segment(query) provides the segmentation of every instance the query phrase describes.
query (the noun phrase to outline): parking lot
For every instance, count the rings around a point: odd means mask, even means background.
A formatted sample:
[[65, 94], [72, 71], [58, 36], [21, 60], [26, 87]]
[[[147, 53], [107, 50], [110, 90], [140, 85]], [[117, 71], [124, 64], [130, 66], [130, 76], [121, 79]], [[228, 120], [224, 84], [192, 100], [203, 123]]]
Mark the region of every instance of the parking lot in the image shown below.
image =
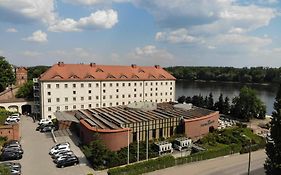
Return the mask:
[[100, 174], [96, 172], [94, 173], [93, 169], [89, 166], [87, 161], [80, 149], [74, 143], [67, 134], [60, 134], [57, 138], [57, 142], [63, 142], [68, 141], [71, 146], [71, 150], [79, 157], [80, 163], [79, 165], [63, 168], [56, 168], [55, 164], [52, 162], [52, 158], [49, 155], [49, 149], [55, 144], [51, 135], [51, 133], [41, 133], [35, 130], [38, 125], [33, 122], [32, 118], [24, 116], [22, 116], [21, 123], [21, 142], [24, 152], [23, 158], [19, 161], [22, 166], [22, 175], [63, 175], [61, 174], [69, 175], [85, 175], [89, 173]]

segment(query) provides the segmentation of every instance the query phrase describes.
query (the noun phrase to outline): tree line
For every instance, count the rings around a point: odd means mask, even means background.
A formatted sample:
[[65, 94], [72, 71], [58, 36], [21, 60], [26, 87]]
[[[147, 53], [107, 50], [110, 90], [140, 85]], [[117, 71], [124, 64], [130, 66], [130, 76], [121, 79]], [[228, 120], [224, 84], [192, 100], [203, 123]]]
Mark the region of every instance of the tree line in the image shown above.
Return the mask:
[[231, 105], [228, 97], [223, 98], [223, 94], [220, 94], [218, 101], [214, 102], [213, 96], [211, 92], [208, 96], [203, 97], [201, 94], [197, 95], [192, 96], [194, 97], [186, 96], [181, 96], [178, 98], [178, 102], [181, 103], [191, 103], [196, 106], [218, 111], [222, 114], [229, 115], [233, 116], [233, 117], [248, 121], [253, 118], [257, 118], [261, 119], [265, 118], [266, 112], [266, 107], [264, 104], [257, 95], [256, 91], [251, 88], [244, 86], [244, 87], [240, 89], [240, 91], [239, 95], [233, 98], [232, 103]]
[[273, 83], [280, 82], [281, 80], [281, 66], [280, 68], [258, 67], [253, 67], [249, 68], [245, 67], [244, 68], [224, 67], [202, 67], [177, 66], [173, 67], [169, 67], [165, 68], [165, 69], [178, 79], [194, 80], [215, 81], [227, 81], [231, 82], [254, 83]]

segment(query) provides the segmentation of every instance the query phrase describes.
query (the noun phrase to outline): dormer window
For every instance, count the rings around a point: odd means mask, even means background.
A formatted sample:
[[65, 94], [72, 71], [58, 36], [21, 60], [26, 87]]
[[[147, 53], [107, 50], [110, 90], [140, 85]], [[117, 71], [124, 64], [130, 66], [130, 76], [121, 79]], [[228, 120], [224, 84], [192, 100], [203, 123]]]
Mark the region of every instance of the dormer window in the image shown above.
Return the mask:
[[133, 73], [132, 78], [138, 79], [140, 78], [136, 75], [134, 74]]
[[127, 76], [123, 74], [118, 78], [123, 79], [121, 78], [126, 79], [127, 79]]
[[73, 75], [70, 76], [69, 79], [79, 79], [79, 77], [78, 76], [73, 74]]
[[97, 67], [96, 72], [104, 72], [102, 69], [98, 68]]
[[111, 78], [115, 78], [113, 75], [109, 74], [108, 74], [106, 78], [108, 79]]

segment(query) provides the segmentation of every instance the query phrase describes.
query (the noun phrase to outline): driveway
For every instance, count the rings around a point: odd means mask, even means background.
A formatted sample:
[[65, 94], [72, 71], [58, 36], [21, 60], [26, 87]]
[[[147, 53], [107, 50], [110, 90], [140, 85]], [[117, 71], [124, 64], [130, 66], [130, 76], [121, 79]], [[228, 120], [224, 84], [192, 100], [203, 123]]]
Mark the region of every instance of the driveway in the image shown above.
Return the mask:
[[85, 175], [89, 173], [97, 174], [96, 172], [94, 173], [93, 169], [89, 166], [87, 161], [84, 155], [78, 147], [74, 143], [68, 135], [62, 135], [57, 138], [58, 142], [67, 141], [70, 143], [72, 151], [78, 156], [81, 163], [79, 165], [63, 168], [56, 168], [55, 164], [52, 162], [52, 158], [49, 155], [49, 149], [55, 144], [52, 137], [50, 133], [41, 133], [35, 130], [38, 124], [33, 122], [32, 118], [24, 116], [22, 116], [21, 123], [21, 135], [22, 133], [21, 143], [24, 150], [24, 154], [20, 162], [22, 166], [22, 174], [25, 175], [64, 175], [62, 174], [69, 175]]

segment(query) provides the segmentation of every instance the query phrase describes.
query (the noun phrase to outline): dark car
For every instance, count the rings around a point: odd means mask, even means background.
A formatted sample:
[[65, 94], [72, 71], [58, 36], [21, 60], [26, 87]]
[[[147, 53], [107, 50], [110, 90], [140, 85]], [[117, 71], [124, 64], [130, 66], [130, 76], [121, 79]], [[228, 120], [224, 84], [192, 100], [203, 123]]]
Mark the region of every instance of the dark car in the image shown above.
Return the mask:
[[52, 129], [54, 129], [54, 126], [47, 126], [43, 127], [40, 131], [41, 132], [51, 132]]
[[11, 141], [8, 141], [2, 146], [5, 147], [9, 145], [13, 145], [16, 144], [21, 146], [20, 142], [17, 140], [9, 140]]
[[21, 154], [25, 153], [24, 152], [22, 148], [13, 147], [11, 148], [7, 147], [9, 148], [4, 147], [2, 150], [2, 152], [13, 152]]
[[49, 126], [54, 127], [54, 125], [52, 124], [43, 124], [39, 125], [36, 129], [36, 131], [40, 131], [45, 127]]
[[12, 152], [6, 151], [2, 153], [1, 156], [1, 160], [18, 160], [22, 158], [22, 154], [21, 154], [17, 152]]
[[0, 164], [1, 165], [7, 166], [7, 167], [11, 168], [15, 168], [20, 169], [21, 168], [21, 164], [20, 163], [8, 162], [4, 162]]
[[63, 168], [63, 167], [75, 165], [79, 164], [79, 159], [75, 156], [71, 156], [73, 157], [69, 157], [64, 159], [57, 162], [57, 167], [59, 168]]

